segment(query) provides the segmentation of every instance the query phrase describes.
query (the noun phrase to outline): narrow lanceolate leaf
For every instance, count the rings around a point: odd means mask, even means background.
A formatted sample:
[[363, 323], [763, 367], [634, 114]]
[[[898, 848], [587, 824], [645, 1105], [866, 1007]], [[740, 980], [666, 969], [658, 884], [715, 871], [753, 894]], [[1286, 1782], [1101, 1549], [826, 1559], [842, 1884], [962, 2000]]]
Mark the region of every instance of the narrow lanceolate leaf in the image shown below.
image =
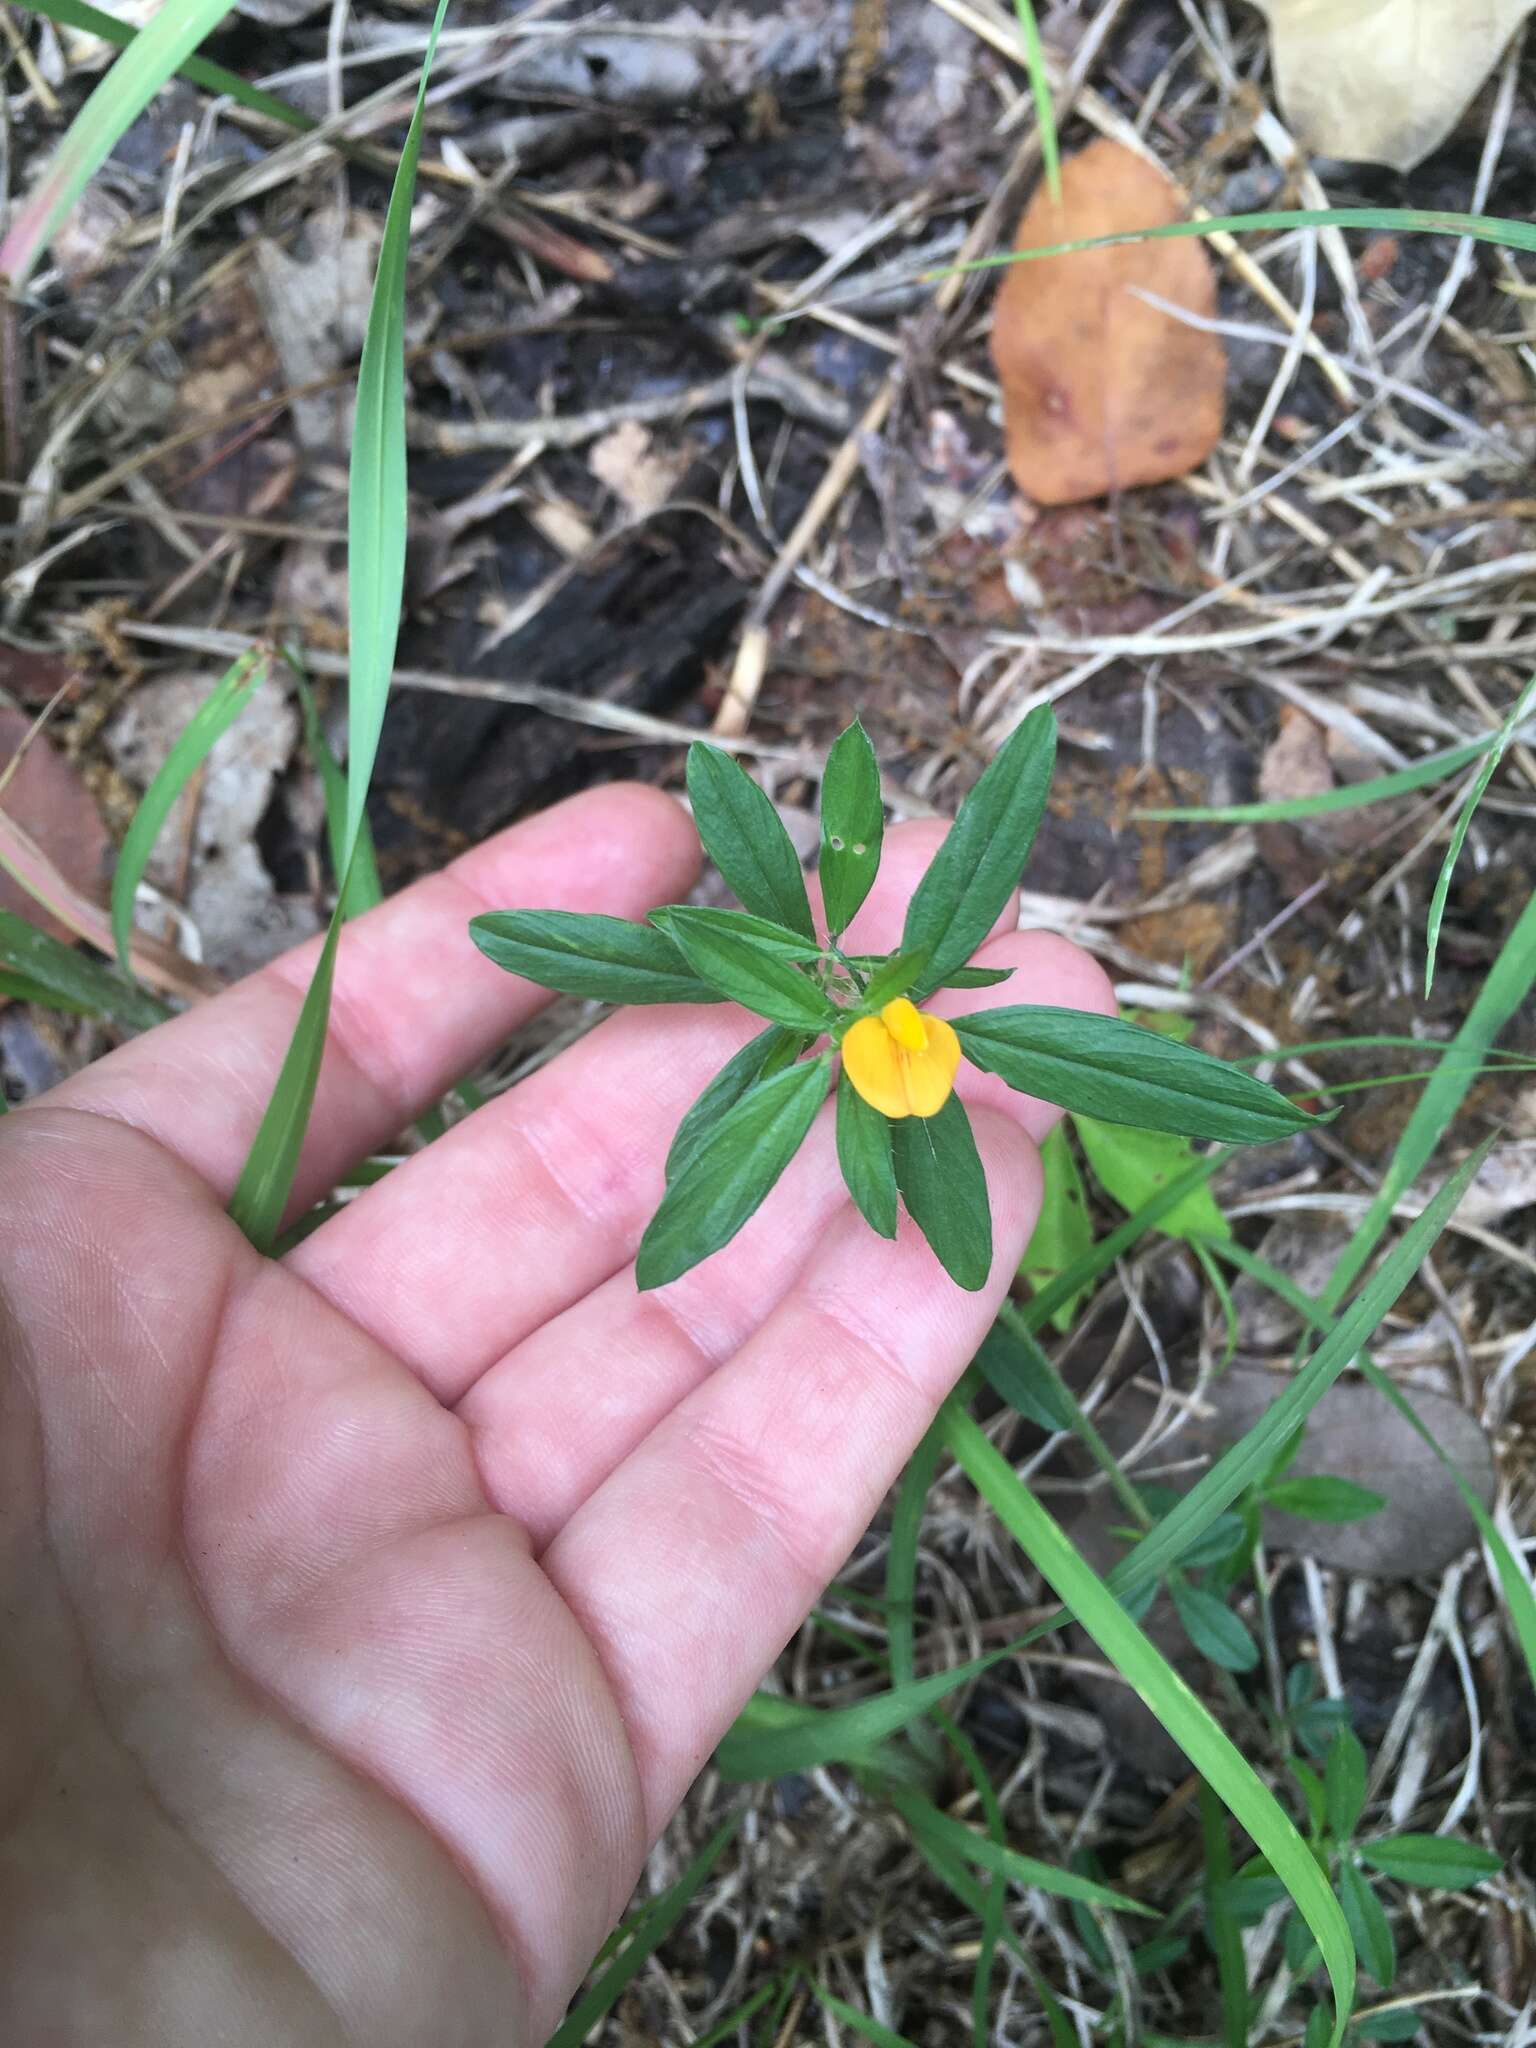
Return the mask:
[[847, 928], [868, 894], [879, 866], [884, 821], [878, 760], [861, 724], [856, 720], [838, 738], [829, 753], [821, 791], [821, 837], [818, 870], [828, 931], [836, 937]]
[[1389, 1877], [1412, 1885], [1460, 1890], [1501, 1872], [1503, 1860], [1491, 1851], [1453, 1837], [1411, 1833], [1358, 1844], [1360, 1858]]
[[1032, 1004], [988, 1010], [954, 1021], [964, 1052], [980, 1069], [997, 1074], [1011, 1087], [1071, 1110], [1110, 1121], [1196, 1138], [1255, 1144], [1286, 1136], [1317, 1122], [1274, 1089], [1235, 1067], [1158, 1033], [1116, 1018]]
[[476, 947], [496, 965], [547, 988], [570, 995], [612, 1003], [641, 1004], [720, 1001], [721, 995], [694, 972], [667, 936], [653, 927], [595, 914], [538, 910], [516, 910], [481, 914], [470, 921], [469, 932]]
[[699, 741], [689, 749], [686, 784], [701, 840], [726, 883], [747, 910], [814, 939], [815, 930], [799, 858], [771, 801], [734, 759], [719, 749]]
[[748, 942], [760, 952], [794, 963], [815, 962], [824, 956], [821, 944], [769, 919], [741, 910], [689, 905], [671, 905], [653, 913], [653, 920], [673, 932], [694, 931]]
[[1196, 1650], [1222, 1669], [1241, 1672], [1254, 1669], [1260, 1659], [1256, 1643], [1241, 1619], [1213, 1594], [1176, 1576], [1169, 1588], [1177, 1615]]
[[861, 1098], [845, 1071], [840, 1075], [837, 1092], [836, 1139], [839, 1162], [849, 1194], [871, 1228], [884, 1238], [895, 1238], [897, 1226], [897, 1189], [892, 1158], [891, 1124], [887, 1118]]
[[1329, 1830], [1336, 1842], [1346, 1842], [1352, 1837], [1365, 1804], [1367, 1785], [1367, 1762], [1363, 1748], [1351, 1728], [1340, 1727], [1329, 1746], [1324, 1769], [1325, 1807]]
[[111, 908], [114, 945], [122, 972], [131, 975], [130, 950], [136, 892], [160, 832], [187, 783], [220, 738], [240, 715], [268, 672], [266, 656], [254, 651], [241, 656], [226, 672], [185, 726], [139, 803], [121, 848], [113, 878]]
[[1015, 970], [972, 967], [968, 966], [954, 970], [945, 979], [941, 985], [946, 988], [957, 989], [978, 989], [996, 986], [1011, 978]]
[[854, 963], [868, 970], [869, 976], [859, 1010], [873, 1015], [888, 1002], [909, 992], [921, 973], [927, 956], [919, 950], [888, 955], [862, 958]]
[[754, 938], [661, 910], [652, 914], [652, 923], [675, 945], [693, 971], [719, 992], [769, 1020], [796, 1029], [821, 1032], [836, 1021], [836, 1010], [826, 995], [792, 963], [762, 950]]
[[788, 1068], [810, 1046], [809, 1036], [771, 1024], [724, 1065], [683, 1116], [670, 1146], [664, 1169], [668, 1184], [680, 1176], [722, 1116], [756, 1083]]
[[1027, 861], [1048, 795], [1055, 757], [1056, 723], [1049, 706], [1040, 706], [1027, 717], [990, 764], [961, 806], [953, 826], [910, 901], [903, 937], [903, 950], [926, 946], [931, 956], [918, 987], [920, 1000], [966, 964], [1004, 910]]
[[1457, 819], [1434, 890], [1426, 923], [1425, 995], [1431, 994], [1439, 936], [1453, 873], [1476, 810], [1518, 726], [1536, 694], [1536, 674], [1532, 676], [1509, 711], [1469, 789]]
[[168, 0], [102, 78], [56, 148], [43, 175], [16, 214], [0, 248], [0, 270], [14, 287], [25, 283], [90, 180], [153, 97], [232, 9], [231, 0]]
[[0, 910], [0, 970], [13, 985], [5, 990], [16, 999], [54, 1005], [74, 1013], [110, 1017], [130, 1030], [145, 1030], [172, 1014], [165, 1004], [11, 912]]
[[373, 836], [365, 814], [349, 866], [345, 852], [347, 779], [330, 746], [321, 725], [312, 689], [299, 668], [297, 653], [285, 648], [285, 657], [293, 670], [301, 707], [306, 749], [321, 783], [326, 815], [327, 835], [333, 870], [339, 883], [342, 874], [349, 874], [348, 890], [341, 900], [341, 913], [346, 921], [374, 907], [384, 899]]
[[1395, 1944], [1390, 1924], [1379, 1900], [1352, 1860], [1346, 1856], [1341, 1861], [1339, 1873], [1339, 1899], [1360, 1961], [1383, 1990], [1390, 1988], [1396, 1973]]
[[764, 1200], [803, 1141], [826, 1094], [830, 1078], [830, 1057], [824, 1054], [757, 1083], [720, 1118], [684, 1170], [671, 1183], [642, 1240], [636, 1262], [636, 1282], [642, 1290], [658, 1287], [680, 1276], [729, 1242]]
[[894, 1171], [905, 1206], [945, 1269], [960, 1287], [976, 1292], [985, 1284], [992, 1264], [991, 1213], [984, 1173], [969, 1121], [958, 1095], [952, 1093], [936, 1116], [925, 1119], [912, 1117], [896, 1120], [891, 1126]]
[[1387, 1506], [1385, 1495], [1338, 1476], [1320, 1474], [1313, 1476], [1278, 1480], [1264, 1489], [1264, 1498], [1267, 1505], [1281, 1512], [1315, 1521], [1339, 1524], [1367, 1519]]

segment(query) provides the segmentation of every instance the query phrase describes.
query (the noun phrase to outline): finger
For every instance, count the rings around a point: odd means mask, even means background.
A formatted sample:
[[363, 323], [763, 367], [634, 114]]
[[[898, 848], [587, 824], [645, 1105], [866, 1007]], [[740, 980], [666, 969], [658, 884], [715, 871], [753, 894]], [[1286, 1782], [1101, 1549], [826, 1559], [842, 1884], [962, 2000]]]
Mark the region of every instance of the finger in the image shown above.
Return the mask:
[[979, 1345], [1027, 1242], [1040, 1204], [1039, 1154], [1016, 1124], [982, 1110], [974, 1120], [992, 1199], [995, 1253], [991, 1278], [981, 1293], [964, 1293], [948, 1280], [909, 1222], [894, 1243], [876, 1238], [850, 1209], [839, 1217], [807, 1264], [799, 1284], [735, 1358], [684, 1400], [575, 1515], [544, 1553], [543, 1568], [595, 1643], [632, 1742], [652, 1825], [674, 1806], [752, 1689], [850, 1553], [941, 1401]]
[[[340, 941], [327, 1047], [294, 1192], [299, 1206], [319, 1197], [356, 1160], [392, 1138], [549, 998], [546, 992], [495, 967], [476, 951], [465, 929], [470, 917], [486, 909], [534, 905], [638, 917], [658, 902], [686, 891], [697, 870], [697, 838], [681, 809], [657, 790], [617, 784], [573, 799], [508, 830], [348, 925]], [[188, 1162], [222, 1196], [234, 1186], [265, 1108], [320, 950], [318, 940], [292, 951], [226, 993], [133, 1041], [51, 1092], [49, 1103], [105, 1114], [145, 1131]]]
[[[639, 1296], [628, 1265], [568, 1310], [534, 1331], [489, 1368], [464, 1397], [457, 1411], [476, 1433], [477, 1458], [490, 1499], [526, 1526], [536, 1546], [546, 1542], [671, 1409], [742, 1345], [790, 1289], [807, 1258], [847, 1199], [830, 1137], [804, 1148], [768, 1202], [729, 1246], [664, 1290]], [[1051, 933], [1006, 934], [984, 947], [980, 964], [1011, 968], [1023, 1000], [1081, 1008], [1114, 1008], [1108, 980], [1091, 958]], [[1061, 1113], [962, 1063], [956, 1082], [968, 1103], [999, 1109], [1038, 1142]], [[1000, 989], [955, 993], [954, 1013], [999, 999]]]
[[[633, 1010], [605, 1023], [562, 1056], [414, 1157], [312, 1235], [293, 1255], [295, 1270], [418, 1372], [444, 1401], [456, 1402], [488, 1366], [532, 1332], [628, 1265], [663, 1192], [664, 1157], [682, 1114], [726, 1059], [763, 1026], [732, 1005], [717, 1009]], [[892, 831], [877, 883], [852, 930], [855, 948], [897, 945], [907, 900], [943, 836], [943, 828], [924, 822]]]

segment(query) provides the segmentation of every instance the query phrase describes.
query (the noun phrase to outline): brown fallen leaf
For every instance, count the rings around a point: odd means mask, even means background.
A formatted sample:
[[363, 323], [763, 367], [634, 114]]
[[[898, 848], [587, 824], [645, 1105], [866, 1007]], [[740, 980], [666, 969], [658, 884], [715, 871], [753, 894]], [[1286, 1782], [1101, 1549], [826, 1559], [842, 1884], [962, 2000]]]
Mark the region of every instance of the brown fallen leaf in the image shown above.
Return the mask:
[[1269, 21], [1273, 70], [1282, 111], [1304, 149], [1343, 159], [1385, 164], [1406, 173], [1443, 142], [1533, 6], [1533, 0], [1322, 0], [1252, 0]]
[[[1177, 239], [1074, 252], [1011, 267], [998, 294], [991, 349], [1003, 388], [1008, 462], [1020, 489], [1042, 505], [1070, 503], [1186, 474], [1205, 460], [1222, 432], [1226, 362], [1222, 342], [1138, 296], [1143, 290], [1205, 319], [1216, 313], [1215, 275], [1198, 239]], [[1181, 216], [1178, 191], [1154, 164], [1119, 143], [1101, 139], [1063, 163], [1060, 204], [1038, 191], [1020, 224], [1014, 246], [1025, 249], [1167, 224]]]
[[[21, 755], [0, 796], [0, 810], [37, 845], [72, 889], [94, 899], [100, 896], [106, 871], [107, 836], [94, 802], [67, 759], [40, 733]], [[75, 934], [46, 912], [9, 874], [0, 869], [0, 907], [24, 917], [59, 940], [70, 941]], [[12, 761], [31, 728], [31, 721], [20, 713], [0, 705], [0, 775]]]

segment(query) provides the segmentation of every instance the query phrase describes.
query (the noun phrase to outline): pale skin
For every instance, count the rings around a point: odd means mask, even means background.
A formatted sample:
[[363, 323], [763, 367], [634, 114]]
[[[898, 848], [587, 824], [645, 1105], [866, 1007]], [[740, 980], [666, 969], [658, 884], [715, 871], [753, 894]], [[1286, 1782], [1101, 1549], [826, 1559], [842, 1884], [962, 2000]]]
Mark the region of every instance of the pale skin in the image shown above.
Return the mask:
[[[679, 1115], [754, 1024], [734, 1008], [641, 1010], [618, 1015], [352, 1203], [280, 1264], [257, 1257], [224, 1213], [291, 1028], [311, 956], [303, 951], [129, 1045], [0, 1123], [0, 2039], [21, 2044], [341, 2044], [389, 2048], [538, 2048], [633, 1889], [645, 1854], [739, 1708], [849, 1552], [989, 1324], [1039, 1207], [1038, 1143], [1056, 1113], [961, 1067], [993, 1200], [997, 1260], [986, 1291], [962, 1294], [907, 1224], [894, 1245], [876, 1238], [846, 1203], [825, 1116], [766, 1206], [727, 1250], [658, 1294], [637, 1295], [630, 1266]], [[618, 787], [585, 795], [510, 830], [350, 927], [341, 949], [333, 1030], [295, 1201], [307, 1205], [433, 1101], [546, 999], [475, 954], [464, 925], [480, 909], [532, 904], [635, 916], [691, 886], [698, 843], [682, 811], [652, 790]], [[936, 1001], [950, 1014], [1004, 1000], [1113, 1010], [1103, 972], [1061, 939], [1008, 931], [976, 956], [1017, 970], [1005, 987]], [[938, 831], [914, 825], [891, 834], [880, 880], [849, 941], [860, 952], [889, 948]]]

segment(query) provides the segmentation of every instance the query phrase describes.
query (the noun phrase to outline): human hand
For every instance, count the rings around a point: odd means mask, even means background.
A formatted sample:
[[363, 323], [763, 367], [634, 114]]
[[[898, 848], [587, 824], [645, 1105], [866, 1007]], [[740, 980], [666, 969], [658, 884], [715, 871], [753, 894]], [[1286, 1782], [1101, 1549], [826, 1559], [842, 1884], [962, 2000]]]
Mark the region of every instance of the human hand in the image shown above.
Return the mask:
[[[343, 2043], [538, 2048], [631, 1892], [646, 1852], [732, 1718], [848, 1553], [989, 1324], [1039, 1208], [1038, 1142], [1056, 1115], [968, 1067], [962, 1077], [991, 1191], [997, 1256], [987, 1289], [963, 1294], [905, 1221], [895, 1244], [872, 1235], [846, 1202], [828, 1112], [766, 1206], [725, 1251], [657, 1294], [637, 1294], [631, 1264], [681, 1112], [758, 1022], [729, 1007], [617, 1015], [346, 1206], [279, 1264], [258, 1257], [223, 1212], [286, 1045], [314, 952], [304, 948], [224, 995], [131, 1043], [0, 1124], [0, 2039], [19, 2044]], [[638, 916], [691, 885], [699, 852], [683, 812], [653, 791], [610, 787], [519, 825], [349, 927], [341, 945], [331, 1035], [295, 1199], [303, 1207], [408, 1124], [547, 998], [478, 957], [464, 929], [474, 912], [522, 903]], [[976, 958], [1013, 969], [1021, 999], [1113, 1012], [1108, 982], [1090, 958], [1051, 935], [1005, 932]], [[934, 827], [899, 828], [848, 943], [871, 952], [897, 944], [906, 897], [938, 843]], [[987, 1001], [982, 992], [934, 1001], [950, 1015]]]

